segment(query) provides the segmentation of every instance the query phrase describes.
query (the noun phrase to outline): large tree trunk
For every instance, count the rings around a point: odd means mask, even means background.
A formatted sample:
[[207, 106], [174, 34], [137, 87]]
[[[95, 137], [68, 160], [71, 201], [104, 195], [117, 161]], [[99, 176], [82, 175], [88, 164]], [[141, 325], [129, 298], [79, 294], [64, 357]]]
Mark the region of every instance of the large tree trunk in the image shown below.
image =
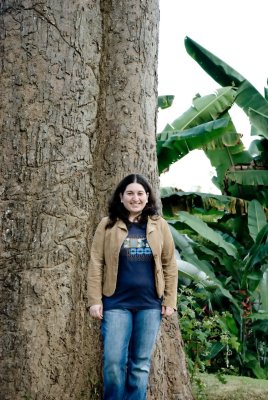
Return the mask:
[[[33, 400], [75, 400], [100, 398], [101, 386], [101, 344], [98, 323], [91, 321], [86, 313], [85, 282], [91, 238], [97, 223], [104, 214], [108, 198], [114, 185], [128, 172], [144, 173], [157, 186], [155, 139], [157, 42], [158, 28], [158, 2], [154, 0], [127, 1], [97, 0], [5, 0], [0, 3], [1, 17], [0, 27], [1, 45], [1, 96], [0, 113], [1, 138], [0, 189], [1, 235], [0, 304], [0, 400], [20, 400], [27, 397]], [[149, 399], [192, 399], [177, 322], [173, 320], [164, 324], [155, 354], [150, 382]]]

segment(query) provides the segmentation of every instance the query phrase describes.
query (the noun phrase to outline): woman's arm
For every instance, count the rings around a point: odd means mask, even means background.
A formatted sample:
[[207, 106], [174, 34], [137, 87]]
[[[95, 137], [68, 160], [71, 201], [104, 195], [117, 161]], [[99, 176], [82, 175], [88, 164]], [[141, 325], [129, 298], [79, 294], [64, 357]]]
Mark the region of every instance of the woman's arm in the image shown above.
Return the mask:
[[165, 288], [163, 301], [162, 305], [166, 308], [165, 315], [169, 314], [168, 308], [172, 308], [176, 310], [177, 306], [177, 294], [178, 276], [178, 272], [175, 255], [175, 248], [173, 238], [167, 222], [162, 218], [162, 225], [163, 245], [161, 257], [163, 271], [165, 283]]
[[107, 222], [107, 218], [103, 218], [99, 224], [95, 232], [92, 243], [91, 249], [90, 260], [88, 270], [87, 281], [88, 307], [99, 305], [102, 305], [102, 297], [103, 275], [103, 270], [105, 261], [104, 258], [105, 229]]

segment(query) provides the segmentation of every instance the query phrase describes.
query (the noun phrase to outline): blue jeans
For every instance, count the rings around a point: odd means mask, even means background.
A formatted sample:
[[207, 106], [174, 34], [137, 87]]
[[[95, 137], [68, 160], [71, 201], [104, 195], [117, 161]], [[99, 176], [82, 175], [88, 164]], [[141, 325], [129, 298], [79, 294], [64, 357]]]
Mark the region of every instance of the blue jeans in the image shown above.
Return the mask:
[[161, 311], [154, 309], [139, 310], [115, 309], [105, 311], [101, 329], [103, 338], [104, 350], [104, 400], [145, 400], [150, 366], [153, 349], [155, 343], [161, 320]]

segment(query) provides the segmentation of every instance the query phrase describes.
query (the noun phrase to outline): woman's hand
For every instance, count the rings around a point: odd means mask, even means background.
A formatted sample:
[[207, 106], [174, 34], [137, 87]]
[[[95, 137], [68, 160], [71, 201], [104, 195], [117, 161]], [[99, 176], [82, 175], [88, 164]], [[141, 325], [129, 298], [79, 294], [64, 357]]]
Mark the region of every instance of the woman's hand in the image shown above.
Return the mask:
[[165, 317], [171, 316], [174, 312], [174, 309], [172, 307], [166, 306], [162, 306], [162, 310], [161, 314]]
[[99, 304], [101, 305], [93, 305], [89, 308], [90, 316], [96, 319], [100, 319], [99, 320], [103, 319], [103, 305]]

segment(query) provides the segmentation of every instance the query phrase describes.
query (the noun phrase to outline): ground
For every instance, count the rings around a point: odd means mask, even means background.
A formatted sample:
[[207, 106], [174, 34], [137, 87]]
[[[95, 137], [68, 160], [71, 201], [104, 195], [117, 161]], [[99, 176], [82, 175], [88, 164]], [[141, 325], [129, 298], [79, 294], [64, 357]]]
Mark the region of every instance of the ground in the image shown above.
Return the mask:
[[200, 389], [195, 386], [194, 390], [197, 400], [199, 392], [200, 399], [209, 400], [268, 400], [268, 380], [254, 379], [246, 377], [228, 376], [223, 376], [227, 383], [222, 383], [215, 375], [209, 374], [200, 374], [201, 381], [205, 384], [204, 392], [206, 396], [201, 397]]

